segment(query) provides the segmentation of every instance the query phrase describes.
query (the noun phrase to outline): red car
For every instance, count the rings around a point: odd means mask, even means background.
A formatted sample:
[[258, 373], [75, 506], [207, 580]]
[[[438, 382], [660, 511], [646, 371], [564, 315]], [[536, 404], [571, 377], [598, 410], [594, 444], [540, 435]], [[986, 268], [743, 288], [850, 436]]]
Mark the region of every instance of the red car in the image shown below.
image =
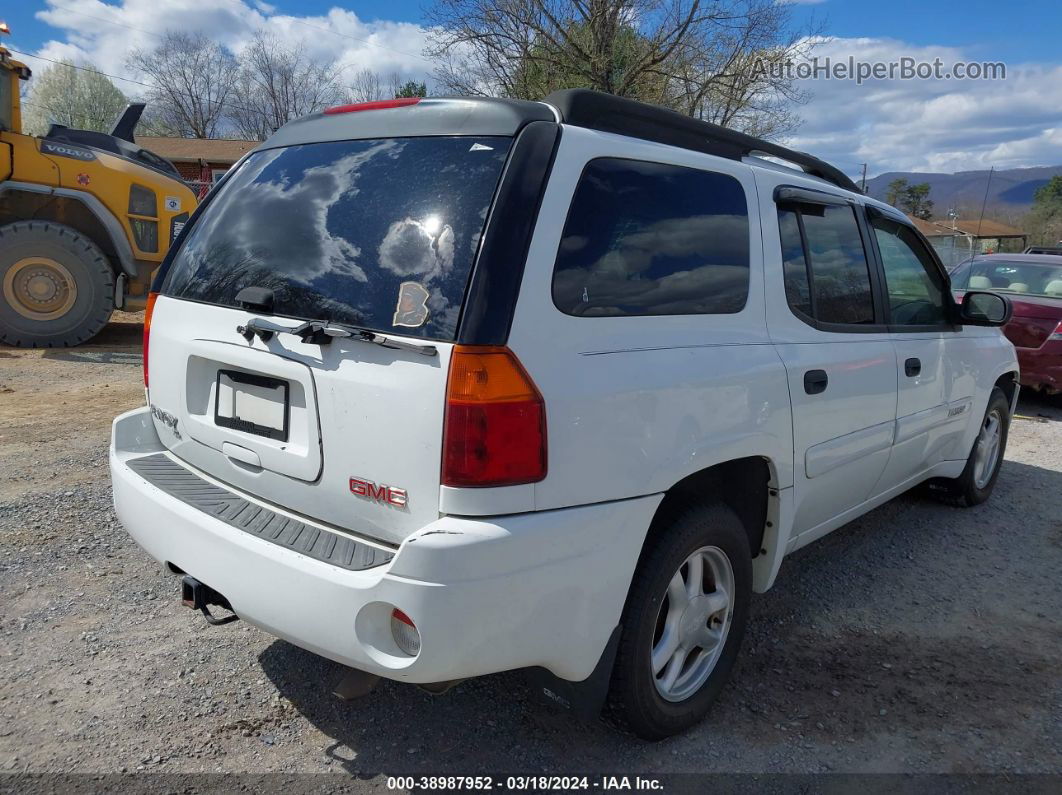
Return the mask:
[[951, 273], [952, 287], [958, 299], [967, 289], [988, 290], [1008, 294], [1013, 306], [1013, 317], [1003, 330], [1017, 350], [1021, 371], [1021, 385], [1057, 394], [1062, 390], [1062, 255], [992, 254], [977, 256], [957, 266]]

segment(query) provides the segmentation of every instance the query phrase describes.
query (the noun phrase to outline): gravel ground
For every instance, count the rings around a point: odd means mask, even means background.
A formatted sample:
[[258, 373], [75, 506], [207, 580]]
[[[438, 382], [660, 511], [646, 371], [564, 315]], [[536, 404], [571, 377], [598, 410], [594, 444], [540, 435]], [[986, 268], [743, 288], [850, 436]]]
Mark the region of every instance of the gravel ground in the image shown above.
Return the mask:
[[1062, 592], [1058, 585], [1062, 563], [1062, 402], [1024, 397], [994, 498], [978, 509], [961, 510], [909, 493], [787, 559], [774, 590], [755, 599], [747, 639], [732, 679], [706, 722], [686, 735], [657, 744], [641, 743], [599, 724], [585, 725], [539, 702], [515, 673], [468, 681], [441, 697], [387, 682], [362, 701], [342, 702], [329, 695], [341, 668], [244, 624], [214, 628], [178, 604], [178, 579], [164, 573], [124, 534], [111, 509], [105, 450], [111, 416], [143, 402], [136, 317], [122, 317], [95, 344], [72, 351], [0, 351], [0, 772], [346, 772], [377, 788], [387, 775], [572, 772], [859, 772], [1062, 773]]

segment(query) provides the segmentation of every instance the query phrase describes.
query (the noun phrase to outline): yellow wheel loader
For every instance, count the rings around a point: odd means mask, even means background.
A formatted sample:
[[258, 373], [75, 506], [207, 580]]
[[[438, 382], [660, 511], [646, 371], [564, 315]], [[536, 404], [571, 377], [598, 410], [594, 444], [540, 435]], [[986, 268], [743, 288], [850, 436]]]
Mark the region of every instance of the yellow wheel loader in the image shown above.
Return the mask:
[[135, 144], [133, 132], [144, 107], [141, 103], [128, 106], [109, 134], [54, 125], [42, 138], [21, 133], [19, 81], [30, 79], [30, 70], [0, 45], [0, 343], [25, 347], [64, 347], [86, 342], [105, 326], [115, 308], [136, 311], [144, 307], [152, 275], [196, 205], [196, 195], [184, 184], [173, 164]]

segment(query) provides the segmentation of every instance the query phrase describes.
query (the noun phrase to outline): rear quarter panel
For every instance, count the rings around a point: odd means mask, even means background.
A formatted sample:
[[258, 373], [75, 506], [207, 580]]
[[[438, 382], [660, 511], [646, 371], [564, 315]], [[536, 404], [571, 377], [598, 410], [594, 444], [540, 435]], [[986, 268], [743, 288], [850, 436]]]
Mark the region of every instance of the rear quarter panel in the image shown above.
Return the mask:
[[[549, 464], [547, 478], [535, 485], [534, 508], [538, 510], [627, 498], [664, 491], [684, 477], [720, 462], [748, 456], [768, 457], [777, 488], [792, 484], [792, 436], [789, 398], [784, 369], [767, 336], [764, 312], [760, 236], [755, 185], [749, 168], [735, 162], [568, 126], [564, 131], [530, 250], [509, 341], [544, 396], [547, 409]], [[750, 293], [745, 308], [737, 314], [646, 317], [572, 317], [553, 305], [551, 287], [554, 264], [568, 208], [583, 166], [592, 158], [612, 156], [661, 162], [731, 174], [743, 185], [750, 214]]]

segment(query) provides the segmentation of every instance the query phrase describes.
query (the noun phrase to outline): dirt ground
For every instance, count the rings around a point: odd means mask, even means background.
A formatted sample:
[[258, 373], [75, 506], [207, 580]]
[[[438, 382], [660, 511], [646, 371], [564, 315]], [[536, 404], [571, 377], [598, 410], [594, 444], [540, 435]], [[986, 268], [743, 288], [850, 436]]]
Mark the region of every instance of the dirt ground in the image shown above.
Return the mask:
[[106, 446], [112, 416], [143, 403], [137, 316], [118, 317], [92, 345], [61, 351], [0, 350], [0, 768], [10, 776], [43, 772], [343, 772], [370, 788], [394, 774], [759, 772], [1062, 773], [1062, 511], [1062, 402], [1023, 397], [996, 493], [990, 503], [973, 510], [952, 509], [920, 494], [906, 494], [786, 560], [774, 590], [755, 599], [749, 632], [732, 680], [705, 723], [681, 737], [650, 745], [616, 733], [602, 723], [584, 724], [539, 702], [515, 673], [466, 682], [436, 698], [412, 687], [386, 683], [362, 701], [342, 702], [329, 695], [341, 668], [242, 623], [214, 628], [177, 602], [177, 578], [163, 573], [125, 534], [111, 511]]

